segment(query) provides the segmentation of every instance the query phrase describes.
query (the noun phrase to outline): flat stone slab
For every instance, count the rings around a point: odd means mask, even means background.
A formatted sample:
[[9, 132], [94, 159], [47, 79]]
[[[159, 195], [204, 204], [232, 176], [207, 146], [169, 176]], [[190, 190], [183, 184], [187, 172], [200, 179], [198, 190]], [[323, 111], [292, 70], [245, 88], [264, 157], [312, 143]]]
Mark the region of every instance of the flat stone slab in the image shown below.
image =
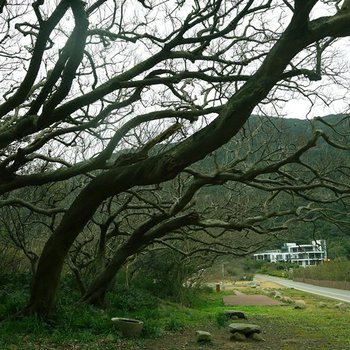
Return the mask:
[[284, 305], [284, 303], [280, 301], [276, 300], [275, 300], [264, 295], [247, 295], [242, 293], [238, 293], [240, 294], [229, 296], [224, 296], [223, 299], [224, 305], [227, 306], [244, 305], [242, 306], [249, 305], [265, 305], [269, 306], [274, 305]]
[[247, 335], [249, 335], [253, 333], [260, 333], [261, 331], [261, 327], [257, 325], [253, 324], [245, 323], [233, 323], [229, 325], [229, 329], [232, 334], [233, 332], [233, 334], [237, 332], [240, 333]]

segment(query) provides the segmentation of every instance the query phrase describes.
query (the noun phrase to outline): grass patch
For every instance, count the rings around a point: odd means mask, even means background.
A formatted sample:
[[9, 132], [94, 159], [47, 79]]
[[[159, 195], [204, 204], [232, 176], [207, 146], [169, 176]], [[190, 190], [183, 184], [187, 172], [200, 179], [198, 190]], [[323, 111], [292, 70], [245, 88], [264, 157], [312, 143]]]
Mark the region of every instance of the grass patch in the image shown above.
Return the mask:
[[[175, 337], [181, 337], [185, 333], [193, 334], [195, 329], [209, 329], [215, 332], [226, 332], [225, 327], [232, 321], [223, 316], [223, 311], [233, 307], [224, 307], [222, 300], [223, 296], [232, 293], [226, 291], [217, 293], [199, 289], [189, 297], [191, 307], [159, 299], [142, 290], [128, 290], [117, 288], [109, 297], [110, 309], [103, 311], [89, 306], [73, 304], [73, 296], [65, 291], [65, 296], [61, 298], [59, 306], [59, 318], [54, 326], [47, 325], [35, 317], [29, 317], [18, 320], [5, 320], [0, 323], [0, 349], [75, 349], [104, 350], [120, 348], [127, 349], [148, 349], [147, 344], [169, 337], [169, 332], [177, 332]], [[264, 344], [274, 350], [298, 350], [302, 348], [322, 350], [346, 349], [350, 347], [348, 325], [350, 321], [350, 311], [342, 311], [335, 308], [338, 301], [320, 297], [292, 289], [280, 289], [282, 295], [297, 299], [303, 299], [307, 305], [306, 310], [295, 310], [292, 305], [284, 306], [238, 306], [232, 308], [245, 312], [250, 322], [261, 325], [267, 342], [260, 345], [259, 349], [269, 349]], [[145, 322], [143, 337], [138, 340], [124, 340], [115, 329], [110, 319], [118, 316], [125, 316], [139, 319]], [[10, 293], [1, 293], [2, 301], [1, 316], [5, 316], [22, 305], [26, 297], [26, 291], [15, 293], [13, 300]], [[320, 309], [317, 304], [322, 301], [328, 304], [326, 308]], [[178, 344], [173, 342], [168, 349]], [[257, 293], [256, 289], [251, 289], [251, 293]]]
[[[263, 325], [267, 333], [281, 331], [281, 337], [302, 340], [308, 344], [308, 349], [328, 350], [333, 349], [350, 349], [350, 342], [348, 325], [350, 321], [350, 309], [347, 311], [338, 310], [335, 306], [340, 301], [322, 297], [293, 289], [278, 289], [282, 294], [295, 300], [301, 299], [306, 302], [307, 308], [303, 310], [297, 310], [291, 305], [278, 307], [274, 306], [245, 306], [239, 307], [240, 310], [245, 311], [251, 321]], [[300, 344], [296, 345], [290, 345], [282, 349], [296, 350], [300, 348]], [[324, 302], [327, 306], [321, 309], [318, 304]], [[284, 329], [289, 331], [284, 333]]]

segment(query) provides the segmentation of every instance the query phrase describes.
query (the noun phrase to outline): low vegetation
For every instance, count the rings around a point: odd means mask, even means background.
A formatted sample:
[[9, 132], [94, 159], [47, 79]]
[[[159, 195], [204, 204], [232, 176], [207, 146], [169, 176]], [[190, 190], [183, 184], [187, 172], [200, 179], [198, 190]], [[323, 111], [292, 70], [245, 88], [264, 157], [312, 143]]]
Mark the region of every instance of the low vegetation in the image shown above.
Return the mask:
[[344, 259], [338, 259], [307, 268], [299, 268], [299, 266], [291, 263], [279, 262], [281, 263], [253, 262], [249, 263], [252, 271], [273, 276], [288, 278], [292, 279], [297, 278], [326, 281], [350, 282], [350, 261], [343, 258]]
[[295, 264], [285, 262], [273, 263], [259, 261], [245, 260], [244, 265], [245, 267], [243, 271], [247, 271], [251, 274], [258, 273], [267, 274], [273, 276], [288, 278], [292, 279], [294, 278], [298, 278], [315, 280], [349, 282], [350, 280], [350, 261], [343, 258], [344, 259], [338, 259], [307, 268], [299, 268], [299, 266]]
[[332, 261], [325, 263], [321, 264], [312, 268], [298, 269], [294, 271], [294, 277], [299, 278], [312, 279], [317, 280], [340, 281], [350, 281], [350, 261], [341, 261], [334, 260], [336, 261]]
[[[208, 287], [184, 288], [182, 295], [182, 303], [176, 303], [172, 297], [159, 296], [140, 282], [131, 285], [127, 289], [120, 276], [116, 288], [108, 294], [109, 309], [103, 311], [90, 306], [73, 303], [76, 298], [72, 280], [66, 277], [60, 291], [60, 302], [57, 308], [58, 319], [48, 322], [43, 322], [35, 316], [16, 319], [10, 316], [20, 309], [27, 297], [28, 291], [22, 287], [28, 283], [28, 276], [22, 275], [1, 280], [4, 285], [0, 297], [0, 311], [2, 319], [0, 326], [0, 349], [22, 349], [95, 349], [104, 350], [120, 348], [129, 350], [144, 349], [151, 349], [160, 344], [164, 350], [175, 349], [174, 344], [184, 344], [184, 349], [198, 349], [193, 333], [197, 329], [209, 329], [214, 338], [213, 347], [216, 337], [226, 338], [229, 345], [229, 336], [226, 337], [226, 327], [231, 321], [222, 316], [226, 308], [222, 302], [223, 295], [234, 293], [227, 290], [217, 293]], [[292, 305], [282, 306], [243, 306], [238, 308], [247, 314], [250, 322], [260, 324], [263, 328], [263, 334], [266, 342], [259, 344], [250, 344], [252, 349], [295, 350], [307, 344], [307, 348], [320, 350], [349, 348], [350, 344], [348, 336], [348, 325], [350, 321], [350, 311], [339, 310], [335, 308], [337, 302], [293, 290], [282, 290], [283, 295], [296, 299], [304, 299], [307, 305], [307, 310], [295, 310]], [[143, 320], [145, 324], [142, 338], [135, 340], [123, 339], [113, 326], [110, 319], [116, 316], [126, 316]], [[317, 307], [321, 300], [328, 305], [321, 309]], [[257, 293], [256, 288], [250, 291]]]

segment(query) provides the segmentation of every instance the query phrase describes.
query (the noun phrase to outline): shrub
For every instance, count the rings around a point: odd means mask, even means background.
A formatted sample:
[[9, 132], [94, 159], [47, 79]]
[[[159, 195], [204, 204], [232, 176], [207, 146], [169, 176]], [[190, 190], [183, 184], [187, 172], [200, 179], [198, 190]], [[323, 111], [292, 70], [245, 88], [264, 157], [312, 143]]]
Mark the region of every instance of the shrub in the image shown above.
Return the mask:
[[229, 318], [225, 314], [221, 312], [216, 315], [216, 320], [217, 324], [221, 327], [226, 327], [229, 321]]
[[191, 305], [191, 301], [194, 290], [200, 287], [197, 278], [195, 281], [193, 278], [198, 270], [196, 265], [186, 264], [181, 254], [179, 254], [171, 250], [163, 250], [150, 252], [146, 255], [139, 258], [135, 264], [136, 273], [135, 273], [132, 281], [133, 285], [148, 291], [155, 296], [173, 301], [182, 303], [184, 305]]
[[110, 304], [111, 308], [120, 310], [124, 312], [131, 312], [144, 309], [152, 309], [157, 308], [159, 303], [157, 298], [153, 295], [147, 290], [134, 285], [127, 289], [124, 285], [117, 284], [113, 289], [108, 295], [108, 303]]
[[320, 280], [341, 281], [350, 281], [350, 261], [333, 261], [325, 263], [316, 266], [310, 267], [303, 269], [301, 268], [294, 272], [294, 277], [299, 278], [303, 278]]

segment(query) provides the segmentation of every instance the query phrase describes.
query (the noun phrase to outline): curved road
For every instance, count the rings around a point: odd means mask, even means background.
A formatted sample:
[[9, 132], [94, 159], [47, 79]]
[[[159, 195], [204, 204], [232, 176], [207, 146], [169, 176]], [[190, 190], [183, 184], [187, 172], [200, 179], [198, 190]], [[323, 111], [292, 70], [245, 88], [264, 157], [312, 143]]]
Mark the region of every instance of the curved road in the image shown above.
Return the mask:
[[350, 290], [345, 290], [330, 288], [322, 287], [304, 283], [291, 281], [286, 279], [264, 275], [256, 274], [255, 278], [260, 280], [264, 280], [272, 282], [288, 287], [318, 295], [350, 303]]

